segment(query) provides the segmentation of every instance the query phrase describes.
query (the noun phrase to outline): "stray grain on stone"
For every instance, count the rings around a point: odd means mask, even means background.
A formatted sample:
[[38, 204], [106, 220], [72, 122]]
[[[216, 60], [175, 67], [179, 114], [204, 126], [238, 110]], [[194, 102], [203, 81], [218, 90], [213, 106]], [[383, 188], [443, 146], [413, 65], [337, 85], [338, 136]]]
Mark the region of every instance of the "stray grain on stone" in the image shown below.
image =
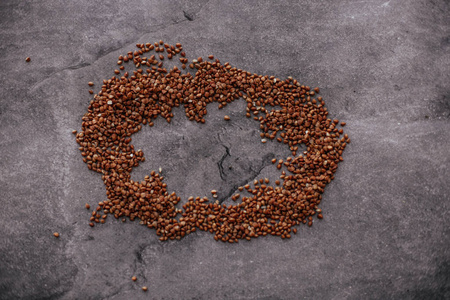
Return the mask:
[[[140, 220], [140, 224], [155, 230], [161, 241], [178, 240], [193, 232], [200, 230], [212, 233], [215, 240], [232, 243], [269, 235], [288, 238], [298, 230], [292, 227], [301, 224], [313, 225], [313, 215], [323, 219], [318, 207], [321, 202], [325, 186], [333, 179], [344, 150], [350, 139], [335, 127], [340, 121], [330, 119], [322, 97], [313, 97], [319, 92], [319, 88], [312, 89], [290, 77], [284, 80], [271, 76], [254, 74], [219, 61], [205, 61], [201, 58], [191, 60], [189, 67], [196, 70], [194, 76], [175, 67], [169, 70], [163, 67], [163, 55], [146, 55], [153, 50], [164, 53], [164, 47], [171, 56], [181, 55], [180, 63], [189, 64], [181, 44], [171, 45], [159, 41], [153, 44], [137, 44], [138, 50], [118, 57], [124, 63], [132, 62], [137, 69], [131, 73], [105, 79], [98, 93], [94, 95], [87, 112], [82, 118], [82, 131], [75, 135], [83, 160], [89, 169], [101, 173], [106, 189], [107, 200], [100, 202], [90, 217], [90, 226], [105, 222], [106, 214], [118, 219]], [[239, 192], [246, 190], [250, 196], [231, 196], [234, 201], [241, 199], [233, 205], [220, 204], [216, 199], [213, 204], [205, 197], [189, 197], [180, 210], [175, 206], [182, 200], [174, 192], [170, 193], [161, 172], [152, 171], [140, 183], [131, 179], [131, 170], [145, 160], [144, 151], [136, 149], [132, 142], [132, 135], [141, 130], [143, 125], [153, 126], [155, 118], [164, 118], [169, 124], [174, 115], [171, 109], [182, 106], [189, 121], [204, 123], [208, 103], [217, 102], [220, 109], [238, 99], [246, 102], [245, 115], [258, 122], [263, 143], [272, 140], [284, 144], [291, 152], [292, 156], [285, 159], [279, 158], [272, 161], [280, 171], [280, 180], [275, 180], [275, 186], [268, 185], [268, 180], [262, 179], [238, 188]], [[305, 145], [307, 151], [299, 150]]]

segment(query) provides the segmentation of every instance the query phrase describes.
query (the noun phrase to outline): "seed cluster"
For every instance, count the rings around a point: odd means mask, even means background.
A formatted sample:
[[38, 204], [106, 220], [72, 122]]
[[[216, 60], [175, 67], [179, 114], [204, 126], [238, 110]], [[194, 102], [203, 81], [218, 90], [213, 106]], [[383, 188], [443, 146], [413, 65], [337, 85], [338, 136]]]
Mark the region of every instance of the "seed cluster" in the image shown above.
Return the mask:
[[[212, 232], [216, 240], [232, 243], [261, 236], [272, 235], [288, 238], [297, 231], [293, 226], [303, 223], [312, 226], [314, 214], [321, 220], [322, 216], [319, 206], [325, 186], [333, 179], [344, 149], [350, 140], [343, 130], [337, 128], [339, 121], [327, 118], [328, 112], [322, 97], [317, 97], [318, 88], [312, 89], [291, 78], [281, 80], [274, 77], [255, 74], [233, 67], [228, 63], [222, 64], [211, 55], [209, 61], [198, 58], [189, 63], [181, 44], [171, 45], [160, 42], [152, 44], [137, 44], [138, 50], [120, 56], [117, 64], [120, 70], [115, 70], [115, 75], [119, 75], [127, 62], [133, 62], [136, 68], [132, 76], [127, 72], [104, 81], [100, 91], [94, 95], [87, 112], [82, 119], [82, 132], [74, 132], [84, 161], [91, 170], [101, 173], [106, 188], [107, 200], [101, 202], [92, 212], [90, 227], [104, 222], [108, 215], [120, 218], [139, 219], [141, 224], [154, 228], [161, 241], [180, 239], [190, 233], [200, 230]], [[268, 139], [287, 144], [293, 156], [273, 161], [281, 171], [280, 179], [272, 186], [267, 178], [257, 180], [238, 189], [242, 192], [246, 190], [250, 196], [233, 195], [231, 199], [239, 202], [234, 205], [224, 205], [216, 201], [212, 203], [205, 197], [189, 197], [181, 209], [176, 206], [182, 200], [174, 193], [170, 193], [161, 173], [153, 171], [140, 182], [133, 181], [130, 176], [131, 170], [145, 160], [143, 151], [134, 149], [131, 136], [142, 129], [142, 125], [153, 126], [153, 122], [159, 115], [169, 123], [173, 117], [172, 108], [182, 106], [189, 120], [204, 123], [208, 103], [218, 102], [219, 109], [242, 97], [247, 104], [245, 115], [260, 122], [261, 138], [264, 144]], [[169, 70], [163, 67], [164, 53], [169, 60], [179, 55], [183, 70], [188, 66], [197, 71], [194, 76], [175, 67]], [[305, 144], [308, 150], [298, 154], [300, 144]], [[145, 53], [157, 51], [151, 56]]]

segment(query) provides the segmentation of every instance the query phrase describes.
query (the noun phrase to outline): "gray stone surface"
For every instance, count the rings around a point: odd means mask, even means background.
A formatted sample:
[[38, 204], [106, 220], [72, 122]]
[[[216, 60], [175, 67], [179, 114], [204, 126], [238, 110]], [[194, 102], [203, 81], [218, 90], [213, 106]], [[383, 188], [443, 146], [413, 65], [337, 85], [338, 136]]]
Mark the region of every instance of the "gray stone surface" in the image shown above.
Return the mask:
[[[102, 4], [91, 1], [24, 1], [2, 0], [0, 4], [0, 171], [0, 299], [439, 299], [450, 298], [449, 168], [450, 164], [450, 3], [444, 0], [301, 1], [112, 1]], [[284, 78], [291, 76], [308, 85], [319, 86], [332, 116], [348, 123], [345, 129], [353, 141], [345, 152], [334, 181], [327, 186], [321, 206], [325, 216], [312, 227], [300, 226], [298, 234], [288, 241], [270, 237], [234, 244], [215, 243], [211, 234], [195, 233], [178, 242], [160, 242], [154, 231], [132, 222], [109, 219], [105, 225], [90, 228], [84, 203], [94, 204], [106, 198], [101, 176], [88, 170], [81, 158], [72, 130], [79, 130], [90, 99], [87, 82], [92, 81], [99, 87], [103, 79], [111, 77], [118, 55], [134, 49], [136, 42], [152, 42], [162, 39], [171, 43], [181, 42], [190, 58], [211, 54], [241, 69]], [[183, 198], [207, 195], [214, 187], [222, 198], [232, 192], [236, 185], [259, 176], [276, 176], [275, 167], [267, 162], [270, 157], [286, 157], [289, 151], [276, 143], [260, 144], [257, 124], [243, 116], [243, 103], [236, 102], [220, 112], [212, 103], [204, 126], [189, 123], [179, 110], [171, 126], [158, 121], [154, 128], [146, 128], [134, 137], [134, 143], [146, 153], [147, 161], [134, 171], [133, 178], [138, 179], [161, 166], [170, 188]], [[230, 124], [222, 121], [225, 114], [233, 116]], [[221, 175], [217, 163], [222, 159], [224, 169]], [[143, 284], [150, 288], [145, 294], [140, 288]], [[139, 278], [136, 283], [129, 280], [134, 274]], [[55, 230], [61, 234], [59, 239], [52, 237]]]

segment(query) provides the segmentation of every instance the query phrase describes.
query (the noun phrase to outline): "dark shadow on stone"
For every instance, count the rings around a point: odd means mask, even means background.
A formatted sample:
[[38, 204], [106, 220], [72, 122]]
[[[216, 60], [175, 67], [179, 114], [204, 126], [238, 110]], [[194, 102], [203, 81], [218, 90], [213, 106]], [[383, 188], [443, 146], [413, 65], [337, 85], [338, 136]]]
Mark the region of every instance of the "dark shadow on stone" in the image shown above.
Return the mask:
[[194, 18], [193, 14], [188, 13], [185, 11], [183, 11], [184, 15], [184, 16], [187, 20], [192, 21], [194, 20]]

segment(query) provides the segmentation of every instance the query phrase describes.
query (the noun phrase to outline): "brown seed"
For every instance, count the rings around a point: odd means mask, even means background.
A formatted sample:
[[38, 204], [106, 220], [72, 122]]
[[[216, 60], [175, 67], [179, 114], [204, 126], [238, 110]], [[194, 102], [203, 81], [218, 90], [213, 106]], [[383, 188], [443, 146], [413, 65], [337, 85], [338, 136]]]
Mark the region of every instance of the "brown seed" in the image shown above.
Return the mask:
[[136, 276], [132, 276], [131, 280], [132, 278], [132, 281], [136, 281], [137, 279], [137, 277]]
[[73, 134], [77, 134], [77, 130], [73, 130], [72, 133]]
[[87, 203], [86, 202], [85, 207], [86, 209], [90, 209], [90, 205]]
[[58, 238], [60, 236], [58, 232], [54, 232], [53, 235]]
[[26, 62], [30, 62], [31, 60], [30, 56], [29, 58], [28, 56], [26, 59]]
[[149, 289], [145, 286], [143, 286], [142, 289], [143, 291], [147, 291]]
[[88, 84], [89, 86], [93, 86], [95, 84], [91, 81], [89, 81]]
[[341, 126], [345, 126], [346, 124], [346, 122], [341, 122]]
[[227, 115], [225, 115], [224, 118], [224, 120], [228, 121], [232, 119]]
[[[88, 112], [82, 119], [82, 131], [75, 136], [83, 159], [89, 169], [101, 173], [108, 199], [99, 203], [90, 216], [90, 226], [94, 227], [96, 223], [104, 223], [108, 214], [112, 214], [116, 219], [136, 221], [145, 226], [155, 229], [161, 241], [178, 240], [197, 230], [214, 232], [214, 240], [235, 243], [240, 239], [249, 240], [269, 234], [287, 239], [298, 230], [291, 227], [301, 223], [312, 227], [312, 216], [321, 214], [317, 207], [322, 199], [323, 189], [334, 177], [337, 165], [342, 159], [343, 150], [350, 141], [349, 136], [340, 137], [344, 130], [335, 128], [339, 121], [329, 119], [322, 97], [313, 98], [318, 89], [302, 85], [291, 77], [283, 81], [277, 78], [250, 73], [232, 66], [228, 63], [222, 64], [220, 60], [204, 61], [200, 58], [192, 60], [190, 67], [196, 69], [195, 81], [190, 75], [180, 74], [178, 68], [166, 69], [154, 54], [151, 58], [142, 57], [143, 53], [150, 51], [153, 44], [137, 44], [138, 51], [129, 51], [122, 61], [133, 60], [133, 66], [144, 68], [126, 72], [123, 76], [103, 80], [103, 85], [91, 101]], [[220, 204], [217, 200], [212, 203], [206, 198], [190, 197], [182, 209], [176, 208], [180, 198], [174, 193], [170, 194], [160, 172], [151, 172], [143, 182], [133, 182], [129, 176], [132, 168], [145, 161], [144, 152], [134, 149], [131, 136], [147, 124], [154, 125], [153, 119], [160, 116], [170, 123], [173, 117], [172, 108], [179, 106], [184, 106], [186, 116], [192, 121], [204, 124], [208, 104], [216, 101], [221, 109], [238, 98], [244, 98], [246, 105], [245, 115], [259, 122], [261, 141], [276, 140], [290, 148], [292, 155], [283, 160], [272, 160], [282, 174], [272, 187], [267, 178], [255, 178], [253, 186], [246, 183], [245, 187], [250, 196], [243, 196], [237, 206]], [[180, 52], [182, 68], [188, 63], [180, 44], [175, 47], [168, 44], [154, 43], [160, 56], [166, 51], [169, 58]], [[306, 139], [314, 146], [303, 153], [298, 146]], [[283, 99], [283, 109], [271, 109], [280, 104], [277, 99]], [[261, 213], [271, 217], [270, 222], [261, 218]], [[238, 193], [230, 198], [235, 201], [240, 198]], [[161, 96], [158, 104], [153, 100]], [[281, 170], [284, 165], [288, 171]], [[125, 68], [121, 63], [119, 69]]]
[[92, 227], [94, 227], [94, 223], [93, 224], [92, 222], [88, 224]]
[[208, 58], [212, 60], [214, 59], [214, 56], [213, 55], [209, 55]]
[[94, 93], [93, 90], [89, 90], [89, 93], [92, 94]]

